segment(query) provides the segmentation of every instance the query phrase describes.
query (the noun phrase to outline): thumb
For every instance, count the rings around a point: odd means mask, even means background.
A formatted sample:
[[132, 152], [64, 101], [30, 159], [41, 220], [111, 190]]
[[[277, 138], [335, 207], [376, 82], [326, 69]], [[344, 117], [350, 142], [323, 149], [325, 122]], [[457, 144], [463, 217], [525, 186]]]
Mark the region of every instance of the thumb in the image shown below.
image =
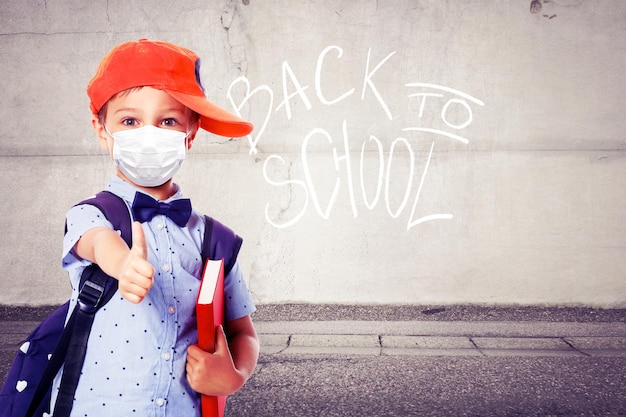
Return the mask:
[[132, 225], [132, 246], [131, 250], [136, 252], [142, 259], [147, 260], [147, 247], [144, 232], [141, 223], [135, 221]]
[[216, 328], [215, 350], [215, 354], [223, 351], [229, 351], [228, 347], [228, 343], [223, 326], [221, 325]]

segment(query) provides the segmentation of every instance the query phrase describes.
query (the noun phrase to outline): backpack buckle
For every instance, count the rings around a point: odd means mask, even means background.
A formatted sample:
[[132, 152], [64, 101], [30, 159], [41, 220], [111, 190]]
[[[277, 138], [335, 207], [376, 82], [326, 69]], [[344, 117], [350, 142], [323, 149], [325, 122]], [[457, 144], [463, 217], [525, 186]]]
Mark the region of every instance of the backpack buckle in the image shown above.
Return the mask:
[[78, 298], [78, 304], [81, 311], [91, 314], [95, 313], [100, 302], [104, 294], [105, 287], [88, 280], [84, 282], [84, 283], [79, 293]]

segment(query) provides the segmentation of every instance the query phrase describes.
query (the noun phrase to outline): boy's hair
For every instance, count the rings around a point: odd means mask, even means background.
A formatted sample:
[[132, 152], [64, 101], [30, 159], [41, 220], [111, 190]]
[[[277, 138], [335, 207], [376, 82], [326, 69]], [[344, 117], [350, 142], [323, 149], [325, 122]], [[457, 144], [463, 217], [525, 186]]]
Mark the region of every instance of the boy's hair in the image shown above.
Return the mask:
[[136, 42], [127, 42], [114, 47], [103, 59], [87, 88], [87, 93], [91, 101], [90, 107], [93, 114], [98, 115], [105, 104], [115, 95], [130, 88], [148, 86], [165, 91], [176, 100], [199, 115], [199, 127], [210, 132], [227, 137], [240, 137], [249, 134], [253, 128], [251, 124], [210, 102], [205, 96], [200, 80], [200, 59], [192, 51], [167, 42], [140, 39]]

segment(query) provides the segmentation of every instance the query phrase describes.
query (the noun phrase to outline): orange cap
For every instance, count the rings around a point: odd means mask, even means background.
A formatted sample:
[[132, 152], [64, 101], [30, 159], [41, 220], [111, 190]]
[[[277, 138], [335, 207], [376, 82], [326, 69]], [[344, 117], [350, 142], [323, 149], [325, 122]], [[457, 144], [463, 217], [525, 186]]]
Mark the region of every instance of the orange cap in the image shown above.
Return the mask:
[[192, 51], [167, 42], [141, 39], [137, 42], [126, 42], [115, 47], [104, 57], [87, 88], [87, 93], [91, 101], [91, 112], [96, 115], [105, 103], [117, 93], [133, 87], [148, 86], [165, 91], [182, 104], [200, 114], [200, 128], [225, 137], [240, 137], [248, 134], [253, 130], [253, 125], [208, 101], [204, 94], [199, 75], [200, 59]]

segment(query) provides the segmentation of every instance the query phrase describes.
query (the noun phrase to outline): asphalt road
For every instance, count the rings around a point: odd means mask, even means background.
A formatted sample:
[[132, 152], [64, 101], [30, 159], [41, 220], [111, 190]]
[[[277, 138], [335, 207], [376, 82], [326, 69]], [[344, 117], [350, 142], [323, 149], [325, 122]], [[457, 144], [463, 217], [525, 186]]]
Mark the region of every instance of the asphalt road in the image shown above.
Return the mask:
[[407, 416], [626, 416], [626, 358], [556, 357], [511, 357], [489, 358], [481, 357], [339, 356], [325, 357], [290, 355], [262, 355], [257, 371], [242, 390], [229, 398], [226, 416], [279, 416], [283, 417], [330, 416], [352, 417]]
[[[260, 328], [270, 330], [280, 343], [302, 323], [303, 332], [320, 329], [306, 327], [304, 320], [328, 320], [323, 334], [336, 335], [337, 320], [355, 320], [356, 341], [358, 337], [358, 320], [413, 320], [444, 321], [443, 325], [466, 322], [469, 330], [475, 332], [483, 327], [492, 333], [494, 321], [517, 323], [522, 333], [532, 337], [543, 337], [542, 332], [553, 323], [608, 323], [607, 329], [621, 329], [618, 334], [592, 334], [594, 342], [617, 337], [613, 341], [620, 350], [611, 354], [597, 356], [562, 350], [544, 352], [516, 350], [505, 356], [482, 355], [476, 356], [444, 354], [444, 350], [432, 356], [420, 354], [396, 355], [356, 353], [317, 355], [279, 346], [280, 354], [270, 346], [260, 357], [257, 371], [239, 392], [229, 397], [226, 416], [282, 417], [333, 416], [349, 417], [470, 416], [626, 416], [626, 357], [623, 353], [624, 339], [623, 324], [626, 318], [625, 309], [543, 308], [439, 307], [435, 308], [356, 306], [307, 306], [278, 305], [261, 307], [254, 317]], [[0, 381], [4, 379], [17, 348], [34, 325], [49, 313], [50, 308], [20, 308], [0, 306]], [[281, 332], [274, 328], [281, 320], [290, 325]], [[355, 335], [343, 335], [348, 341]], [[556, 338], [564, 343], [568, 338]], [[538, 334], [531, 332], [536, 328], [540, 330]], [[495, 336], [508, 337], [503, 333]]]

